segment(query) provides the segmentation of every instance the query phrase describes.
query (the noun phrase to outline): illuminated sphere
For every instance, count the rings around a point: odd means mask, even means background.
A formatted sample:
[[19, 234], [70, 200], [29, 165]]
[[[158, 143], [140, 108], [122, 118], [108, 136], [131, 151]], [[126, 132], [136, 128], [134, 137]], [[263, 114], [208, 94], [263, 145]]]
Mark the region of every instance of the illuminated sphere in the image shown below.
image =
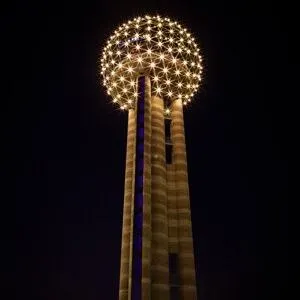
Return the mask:
[[122, 109], [133, 107], [137, 97], [137, 78], [142, 75], [146, 75], [150, 76], [151, 82], [151, 93], [165, 99], [169, 99], [168, 103], [175, 99], [182, 99], [184, 105], [191, 101], [191, 99], [197, 90], [201, 79], [201, 55], [194, 39], [188, 30], [175, 21], [157, 16], [154, 17], [147, 16], [135, 18], [120, 26], [108, 40], [101, 57], [101, 74], [103, 77], [103, 84], [107, 88], [107, 92], [112, 98], [114, 103], [118, 103]]

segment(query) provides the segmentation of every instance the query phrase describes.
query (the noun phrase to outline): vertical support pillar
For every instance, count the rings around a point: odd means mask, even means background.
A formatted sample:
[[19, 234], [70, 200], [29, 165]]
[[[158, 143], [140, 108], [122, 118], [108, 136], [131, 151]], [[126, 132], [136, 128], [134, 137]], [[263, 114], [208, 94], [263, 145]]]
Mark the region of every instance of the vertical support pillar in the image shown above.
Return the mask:
[[131, 257], [132, 273], [130, 274], [128, 299], [135, 300], [150, 300], [151, 284], [150, 275], [151, 247], [151, 85], [149, 77], [145, 76], [138, 77], [138, 97], [136, 105], [136, 128], [135, 132], [136, 136], [135, 151], [134, 162], [135, 160], [134, 189], [134, 204], [131, 211], [132, 217], [132, 222], [131, 233], [132, 239], [130, 257]]
[[134, 169], [135, 165], [134, 160], [135, 138], [135, 112], [133, 109], [129, 109], [128, 114], [128, 126], [127, 141], [126, 160], [125, 177], [124, 198], [123, 215], [122, 238], [121, 255], [120, 272], [119, 295], [119, 300], [128, 300], [129, 288], [129, 282], [130, 264], [131, 266], [130, 257], [130, 248], [131, 222], [131, 211], [132, 207], [133, 195], [132, 189], [133, 185]]
[[168, 235], [167, 212], [167, 195], [166, 172], [165, 147], [164, 111], [164, 100], [156, 96], [152, 96], [152, 110], [151, 114], [152, 134], [151, 138], [152, 160], [151, 178], [152, 178], [151, 196], [152, 208], [152, 254], [151, 269], [152, 291], [151, 299], [160, 300], [169, 300], [169, 278], [168, 255]]
[[175, 165], [176, 190], [178, 221], [179, 256], [180, 289], [181, 299], [197, 299], [194, 258], [193, 244], [191, 220], [189, 193], [187, 167], [185, 138], [182, 100], [175, 100], [172, 105], [171, 114], [172, 121], [171, 126], [171, 136], [173, 143], [173, 161]]
[[151, 300], [151, 268], [150, 270], [151, 263], [151, 84], [150, 79], [147, 75], [145, 79], [144, 122], [144, 172], [143, 177], [144, 181], [143, 192], [144, 199], [143, 208], [143, 231], [142, 268], [142, 300]]

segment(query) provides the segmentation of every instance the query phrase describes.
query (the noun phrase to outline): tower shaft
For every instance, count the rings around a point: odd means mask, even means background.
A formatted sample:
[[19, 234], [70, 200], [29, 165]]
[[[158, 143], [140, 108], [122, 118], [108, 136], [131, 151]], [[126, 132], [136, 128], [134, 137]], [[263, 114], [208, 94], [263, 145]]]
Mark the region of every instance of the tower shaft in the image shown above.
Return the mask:
[[119, 300], [150, 300], [197, 299], [194, 260], [187, 168], [183, 113], [181, 100], [173, 100], [170, 116], [167, 120], [164, 111], [164, 100], [156, 96], [151, 96], [151, 85], [149, 77], [143, 76], [138, 79], [138, 88], [139, 94], [135, 108], [129, 109], [126, 161], [121, 258]]

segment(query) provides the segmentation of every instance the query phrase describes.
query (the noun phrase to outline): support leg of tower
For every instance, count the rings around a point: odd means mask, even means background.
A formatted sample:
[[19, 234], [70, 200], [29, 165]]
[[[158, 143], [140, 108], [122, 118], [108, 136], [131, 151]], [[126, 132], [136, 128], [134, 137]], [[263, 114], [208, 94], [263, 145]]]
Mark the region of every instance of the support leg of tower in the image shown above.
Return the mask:
[[183, 114], [182, 101], [180, 100], [175, 100], [172, 105], [171, 114], [172, 121], [171, 128], [171, 135], [173, 143], [173, 159], [175, 166], [177, 207], [178, 221], [179, 256], [180, 288], [181, 299], [188, 300], [197, 298], [195, 275], [194, 257], [190, 205], [188, 181], [186, 151]]
[[128, 127], [127, 142], [126, 159], [125, 178], [124, 197], [123, 218], [122, 235], [121, 258], [120, 273], [119, 296], [119, 300], [128, 300], [130, 268], [131, 264], [130, 257], [130, 246], [131, 240], [130, 240], [132, 221], [132, 216], [131, 209], [132, 211], [133, 193], [133, 185], [134, 167], [135, 165], [134, 160], [135, 138], [135, 111], [131, 108], [128, 113]]
[[169, 279], [168, 256], [168, 235], [167, 212], [167, 197], [166, 174], [165, 147], [164, 113], [164, 103], [162, 99], [153, 95], [152, 100], [152, 111], [151, 115], [152, 133], [151, 141], [152, 151], [152, 167], [151, 171], [152, 185], [151, 195], [152, 209], [152, 255], [151, 268], [152, 290], [152, 295], [151, 299], [160, 300], [169, 300]]

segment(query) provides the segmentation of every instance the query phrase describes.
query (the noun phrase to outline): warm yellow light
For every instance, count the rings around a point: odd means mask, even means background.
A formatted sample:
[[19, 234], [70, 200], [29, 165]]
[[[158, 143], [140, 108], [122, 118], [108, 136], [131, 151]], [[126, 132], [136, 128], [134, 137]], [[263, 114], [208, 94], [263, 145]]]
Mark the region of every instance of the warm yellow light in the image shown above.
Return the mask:
[[151, 68], [153, 68], [157, 65], [153, 62], [151, 62], [150, 65]]
[[171, 99], [182, 98], [187, 103], [197, 90], [201, 79], [202, 68], [201, 63], [202, 59], [197, 45], [195, 40], [187, 30], [178, 23], [166, 18], [146, 16], [144, 17], [139, 17], [129, 21], [118, 28], [108, 40], [102, 54], [100, 72], [103, 79], [103, 84], [112, 98], [114, 103], [117, 102], [123, 110], [127, 107], [133, 107], [137, 97], [136, 85], [137, 79], [140, 74], [149, 74], [152, 80], [152, 92]]

